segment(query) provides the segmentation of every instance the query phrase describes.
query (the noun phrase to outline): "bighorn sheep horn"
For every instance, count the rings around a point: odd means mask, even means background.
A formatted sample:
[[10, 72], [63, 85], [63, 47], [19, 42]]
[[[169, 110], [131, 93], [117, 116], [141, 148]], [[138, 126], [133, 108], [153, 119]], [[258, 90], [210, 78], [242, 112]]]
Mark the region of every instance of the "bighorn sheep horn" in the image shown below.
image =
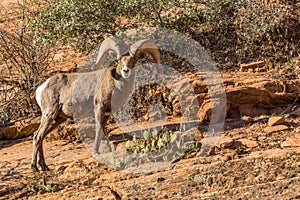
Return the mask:
[[108, 51], [112, 51], [117, 54], [116, 55], [117, 59], [121, 59], [119, 58], [128, 51], [129, 47], [129, 46], [122, 41], [117, 38], [109, 38], [105, 40], [104, 40], [101, 45], [99, 49], [99, 53], [96, 61], [95, 68], [98, 69], [103, 64], [107, 54], [110, 52]]
[[160, 53], [157, 46], [154, 42], [151, 41], [146, 39], [147, 40], [141, 40], [136, 42], [130, 46], [130, 54], [135, 57], [135, 60], [138, 60], [143, 53], [147, 53], [149, 54], [155, 59], [156, 63], [160, 64]]

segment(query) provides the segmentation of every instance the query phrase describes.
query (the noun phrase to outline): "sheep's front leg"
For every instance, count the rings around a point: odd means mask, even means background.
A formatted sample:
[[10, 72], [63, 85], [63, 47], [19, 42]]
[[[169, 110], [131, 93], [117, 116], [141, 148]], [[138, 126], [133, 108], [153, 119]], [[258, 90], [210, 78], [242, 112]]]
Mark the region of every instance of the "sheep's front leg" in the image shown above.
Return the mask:
[[105, 137], [104, 132], [104, 127], [106, 123], [105, 116], [105, 106], [101, 103], [95, 105], [95, 114], [96, 128], [96, 132], [94, 145], [93, 150], [93, 155], [98, 155], [99, 153], [99, 146], [101, 146], [101, 150], [106, 151], [111, 151], [111, 150], [108, 139]]

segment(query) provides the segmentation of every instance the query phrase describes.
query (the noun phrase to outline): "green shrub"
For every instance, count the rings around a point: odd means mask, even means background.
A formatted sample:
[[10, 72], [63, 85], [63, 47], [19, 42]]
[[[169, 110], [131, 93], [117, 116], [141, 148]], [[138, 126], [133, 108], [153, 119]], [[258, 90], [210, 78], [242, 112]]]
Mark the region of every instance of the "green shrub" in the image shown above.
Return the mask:
[[156, 0], [152, 1], [148, 0], [139, 1], [133, 0], [115, 0], [111, 1], [101, 0], [65, 0], [61, 1], [57, 0], [50, 0], [47, 8], [41, 11], [41, 17], [37, 20], [33, 22], [33, 25], [44, 29], [40, 36], [50, 42], [53, 40], [59, 40], [62, 45], [70, 45], [75, 47], [79, 51], [88, 51], [102, 40], [105, 34], [113, 34], [122, 31], [143, 26], [174, 28], [186, 33], [198, 24], [197, 17], [198, 13], [196, 8], [194, 10], [193, 1], [185, 0], [178, 0], [174, 1], [164, 0]]
[[130, 140], [126, 142], [126, 147], [127, 151], [136, 154], [142, 153], [143, 154], [148, 154], [151, 152], [153, 152], [165, 147], [170, 143], [175, 143], [177, 139], [178, 141], [179, 135], [169, 130], [165, 130], [162, 134], [158, 134], [156, 130], [155, 129], [152, 133], [148, 131], [144, 131], [143, 134], [143, 138], [139, 139]]
[[[12, 118], [20, 118], [37, 111], [33, 94], [36, 88], [49, 74], [48, 70], [56, 47], [65, 46], [73, 46], [77, 51], [88, 52], [101, 42], [106, 34], [114, 34], [118, 32], [143, 26], [150, 27], [167, 28], [181, 32], [194, 39], [211, 52], [213, 59], [218, 63], [220, 68], [232, 68], [242, 62], [247, 62], [260, 59], [276, 62], [287, 62], [292, 57], [299, 56], [300, 42], [300, 13], [296, 1], [288, 1], [272, 2], [245, 0], [209, 0], [205, 1], [191, 0], [115, 0], [111, 1], [103, 0], [51, 0], [44, 2], [33, 0], [27, 0], [12, 9], [18, 20], [5, 19], [4, 10], [0, 11], [2, 22], [8, 26], [8, 30], [0, 30], [0, 64], [4, 66], [1, 70], [0, 81], [1, 99], [1, 112], [0, 121], [5, 122]], [[164, 63], [170, 63], [166, 59]]]
[[279, 61], [286, 62], [291, 56], [297, 56], [299, 44], [299, 33], [296, 29], [294, 34], [286, 34], [286, 31], [290, 29], [288, 25], [291, 20], [299, 30], [299, 14], [293, 6], [283, 1], [279, 3], [247, 0], [209, 0], [201, 2], [194, 0], [144, 0], [140, 1], [134, 0], [118, 0], [110, 1], [100, 0], [96, 1], [90, 0], [65, 0], [61, 1], [55, 0], [51, 0], [47, 8], [41, 11], [41, 17], [35, 23], [36, 26], [41, 26], [44, 30], [42, 36], [51, 40], [59, 40], [65, 45], [75, 46], [78, 51], [86, 51], [97, 45], [103, 38], [104, 34], [113, 34], [122, 31], [143, 26], [162, 28], [167, 28], [179, 31], [195, 39], [202, 45], [210, 50], [214, 59], [220, 63], [224, 63], [225, 59], [229, 60], [229, 64], [233, 66], [240, 62], [248, 61], [262, 57], [271, 58], [275, 58]]
[[[210, 0], [206, 2], [205, 17], [206, 21], [202, 33], [198, 36], [204, 36], [198, 40], [202, 44], [210, 49], [215, 60], [221, 63], [226, 63], [225, 59], [229, 59], [231, 66], [235, 65], [241, 62], [248, 62], [257, 59], [265, 59], [277, 62], [287, 62], [290, 58], [299, 54], [298, 48], [300, 44], [299, 42], [300, 34], [299, 13], [290, 5], [283, 1], [279, 3], [274, 2], [264, 3], [264, 1], [238, 0]], [[287, 23], [293, 21], [293, 26], [299, 30], [290, 31]], [[295, 32], [288, 35], [287, 32]]]
[[69, 45], [74, 46], [77, 50], [82, 51], [90, 50], [91, 45], [98, 44], [103, 38], [103, 34], [109, 33], [110, 34], [115, 34], [120, 27], [120, 22], [117, 18], [119, 15], [119, 2], [116, 0], [112, 1], [100, 0], [95, 1], [93, 0], [51, 0], [45, 9], [41, 11], [41, 17], [37, 20], [33, 22], [33, 26], [41, 28], [45, 30], [40, 35], [48, 41], [57, 40], [61, 42], [61, 45]]

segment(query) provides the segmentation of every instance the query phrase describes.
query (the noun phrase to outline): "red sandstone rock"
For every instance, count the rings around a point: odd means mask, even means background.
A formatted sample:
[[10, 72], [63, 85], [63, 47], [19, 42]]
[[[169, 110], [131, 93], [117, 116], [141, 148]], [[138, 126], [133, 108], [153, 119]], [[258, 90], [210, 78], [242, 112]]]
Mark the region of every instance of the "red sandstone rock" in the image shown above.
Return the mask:
[[268, 123], [269, 126], [281, 125], [282, 124], [286, 121], [285, 120], [283, 117], [279, 116], [273, 116], [269, 118]]
[[286, 147], [300, 147], [300, 134], [296, 134], [292, 136], [288, 136], [286, 139], [286, 141], [284, 141], [281, 145], [281, 147], [285, 148]]
[[284, 131], [290, 129], [285, 125], [276, 125], [278, 126], [273, 126], [265, 128], [265, 132], [267, 133], [271, 133], [280, 131]]
[[239, 139], [238, 142], [239, 142], [243, 145], [249, 148], [254, 148], [258, 146], [257, 142], [255, 141], [254, 141], [247, 139]]
[[224, 148], [232, 146], [233, 142], [233, 139], [231, 137], [227, 136], [220, 136], [220, 137], [216, 139], [216, 141], [215, 146], [219, 148]]
[[291, 115], [293, 115], [299, 117], [300, 117], [300, 108], [297, 108], [296, 110], [291, 113]]

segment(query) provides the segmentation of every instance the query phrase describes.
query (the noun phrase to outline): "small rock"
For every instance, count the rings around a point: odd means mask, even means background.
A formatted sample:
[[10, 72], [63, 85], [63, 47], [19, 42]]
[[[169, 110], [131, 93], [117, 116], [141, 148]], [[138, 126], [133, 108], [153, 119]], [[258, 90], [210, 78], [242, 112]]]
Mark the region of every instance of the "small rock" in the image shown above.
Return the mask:
[[[214, 99], [205, 100], [200, 107], [198, 115], [200, 121], [202, 122], [207, 120], [208, 121], [212, 121], [215, 123], [219, 123], [223, 121], [225, 117], [223, 116], [227, 113], [223, 111], [222, 100], [218, 98], [212, 98]], [[218, 113], [218, 116], [213, 116], [213, 119], [211, 119], [212, 115], [212, 113]], [[227, 106], [226, 109], [228, 109]]]
[[265, 65], [265, 61], [256, 61], [256, 62], [241, 64], [240, 65], [240, 72], [250, 71], [248, 70], [251, 69], [252, 69], [252, 71], [256, 68], [263, 67]]
[[[208, 156], [215, 155], [215, 146], [214, 146], [207, 144], [202, 144], [202, 145], [200, 152], [197, 153], [198, 158], [199, 157], [203, 157]], [[205, 139], [204, 139], [200, 142], [203, 143], [204, 140], [205, 142]]]
[[165, 178], [163, 177], [159, 177], [158, 179], [157, 177], [157, 182], [161, 182], [165, 180]]
[[236, 154], [235, 152], [230, 152], [232, 153], [228, 153], [224, 155], [221, 159], [224, 163], [225, 162], [233, 159]]
[[196, 80], [195, 81], [194, 80], [192, 84], [191, 84], [196, 94], [201, 93], [206, 93], [208, 89], [207, 90], [207, 86], [204, 81]]
[[279, 125], [283, 124], [285, 121], [285, 119], [283, 117], [279, 116], [273, 116], [269, 118], [268, 121], [268, 126], [272, 126]]
[[288, 136], [286, 139], [286, 141], [284, 141], [281, 145], [282, 148], [291, 147], [300, 147], [300, 134], [296, 134], [292, 136]]
[[14, 137], [17, 138], [21, 138], [29, 136], [34, 134], [34, 133], [39, 127], [40, 123], [30, 123], [32, 124], [27, 124], [20, 128], [19, 129], [18, 134]]
[[198, 130], [195, 134], [195, 140], [198, 141], [204, 138], [204, 137], [202, 132]]
[[56, 166], [55, 171], [61, 172], [59, 171], [64, 171], [67, 167], [63, 165], [57, 167]]
[[47, 192], [44, 190], [39, 190], [37, 194], [40, 195], [45, 194]]
[[285, 125], [276, 125], [278, 126], [273, 126], [265, 128], [264, 132], [265, 131], [267, 133], [271, 133], [280, 131], [284, 131], [290, 129]]
[[297, 108], [297, 109], [289, 114], [293, 115], [297, 117], [300, 117], [300, 108]]
[[235, 149], [238, 148], [244, 147], [244, 145], [242, 144], [243, 143], [237, 140], [234, 140], [232, 146], [231, 147]]
[[197, 128], [192, 128], [188, 130], [183, 133], [182, 136], [191, 136], [197, 141], [203, 139], [203, 133]]
[[216, 141], [215, 146], [219, 148], [224, 148], [232, 146], [233, 142], [233, 139], [231, 137], [227, 136], [220, 136]]
[[247, 139], [240, 139], [237, 141], [242, 143], [241, 144], [249, 148], [254, 148], [258, 146], [257, 142]]
[[9, 190], [6, 188], [2, 189], [0, 191], [0, 197], [1, 197], [9, 193]]
[[75, 168], [78, 166], [76, 166], [76, 162], [74, 161], [73, 161], [69, 163], [64, 170], [64, 173], [67, 174], [71, 174], [75, 172]]
[[28, 121], [26, 121], [18, 122], [8, 127], [0, 128], [0, 139], [15, 139], [27, 137], [31, 135], [37, 130], [39, 126], [39, 122], [40, 118], [35, 118]]

